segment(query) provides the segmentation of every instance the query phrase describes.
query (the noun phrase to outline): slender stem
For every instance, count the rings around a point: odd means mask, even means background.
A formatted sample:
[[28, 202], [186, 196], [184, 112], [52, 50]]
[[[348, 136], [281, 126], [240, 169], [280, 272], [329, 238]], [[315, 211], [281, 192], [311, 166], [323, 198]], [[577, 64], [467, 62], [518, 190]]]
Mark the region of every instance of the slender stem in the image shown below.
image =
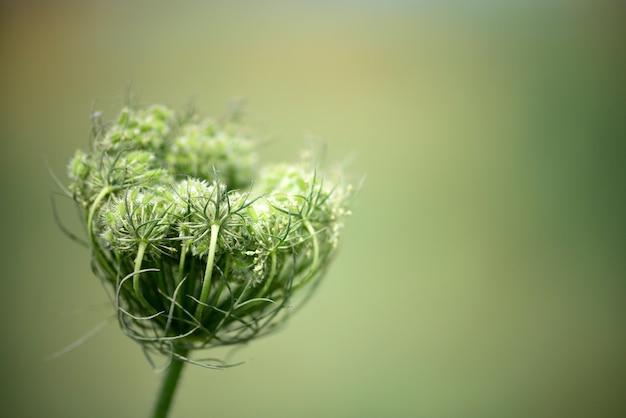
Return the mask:
[[198, 321], [202, 321], [202, 315], [206, 302], [207, 304], [210, 289], [216, 249], [218, 235], [220, 228], [220, 224], [214, 224], [211, 226], [210, 237], [210, 243], [206, 268], [200, 296], [200, 302], [197, 307], [195, 316]]
[[105, 186], [99, 193], [91, 205], [87, 214], [87, 231], [91, 245], [94, 257], [98, 260], [98, 264], [109, 273], [110, 277], [115, 277], [116, 272], [111, 265], [109, 259], [104, 255], [97, 242], [94, 232], [94, 220], [96, 212], [101, 203], [109, 194], [113, 192], [113, 188], [109, 186]]
[[99, 193], [96, 197], [91, 206], [88, 213], [87, 221], [87, 225], [89, 237], [93, 244], [95, 237], [93, 231], [93, 223], [96, 211], [101, 202], [108, 194], [112, 192], [111, 187], [104, 187]]
[[[185, 274], [185, 265], [188, 245], [186, 243], [181, 246], [181, 252], [179, 266], [178, 276], [176, 280], [175, 286], [177, 289], [184, 278]], [[186, 292], [182, 289], [177, 293], [175, 302], [176, 304], [176, 309], [178, 310], [182, 307], [182, 303], [183, 299], [186, 295]]]
[[305, 220], [304, 225], [307, 230], [310, 234], [312, 238], [313, 246], [313, 257], [310, 268], [308, 272], [304, 278], [298, 283], [294, 285], [292, 290], [296, 290], [301, 287], [308, 283], [315, 275], [319, 270], [319, 246], [318, 237], [316, 232], [311, 224], [308, 220]]
[[[183, 367], [186, 362], [174, 355], [169, 366], [164, 375], [154, 406], [153, 412], [151, 416], [153, 418], [167, 418], [181, 374]], [[187, 355], [188, 351], [187, 349], [178, 349], [173, 353], [183, 357]]]
[[134, 269], [135, 275], [133, 278], [133, 287], [134, 291], [138, 298], [144, 300], [141, 293], [140, 284], [140, 274], [136, 272], [142, 269], [141, 268], [145, 252], [147, 245], [145, 242], [140, 242], [138, 248], [137, 254], [135, 258], [134, 265]]
[[270, 287], [272, 284], [274, 277], [276, 273], [276, 267], [277, 259], [276, 252], [274, 249], [271, 253], [271, 265], [267, 280], [262, 290], [258, 293], [256, 297], [261, 297], [264, 295], [272, 295], [269, 292]]

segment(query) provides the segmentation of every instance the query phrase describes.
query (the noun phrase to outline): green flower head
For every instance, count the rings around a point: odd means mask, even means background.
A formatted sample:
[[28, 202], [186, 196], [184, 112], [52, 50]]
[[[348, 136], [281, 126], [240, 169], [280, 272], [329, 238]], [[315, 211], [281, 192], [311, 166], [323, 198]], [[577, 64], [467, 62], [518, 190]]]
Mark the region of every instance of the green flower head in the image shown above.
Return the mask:
[[182, 119], [163, 105], [137, 109], [124, 107], [113, 124], [100, 124], [89, 152], [77, 151], [68, 166], [71, 183], [67, 189], [82, 211], [93, 259], [94, 270], [110, 291], [122, 330], [146, 349], [168, 355], [206, 348], [243, 343], [272, 330], [285, 319], [289, 307], [301, 299], [296, 297], [321, 279], [336, 251], [340, 230], [349, 211], [352, 190], [340, 177], [325, 174], [308, 158], [294, 164], [276, 164], [259, 168], [255, 140], [246, 130], [230, 122]]

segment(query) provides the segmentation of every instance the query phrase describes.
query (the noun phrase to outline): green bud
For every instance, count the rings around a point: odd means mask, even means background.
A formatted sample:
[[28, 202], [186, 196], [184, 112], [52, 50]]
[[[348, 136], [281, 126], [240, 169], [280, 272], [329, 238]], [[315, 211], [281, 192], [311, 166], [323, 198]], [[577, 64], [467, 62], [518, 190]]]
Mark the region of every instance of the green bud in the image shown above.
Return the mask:
[[149, 108], [136, 110], [127, 107], [122, 110], [115, 124], [111, 125], [108, 129], [100, 134], [97, 140], [97, 146], [106, 152], [114, 155], [122, 151], [131, 149], [136, 150], [143, 150], [154, 153], [162, 153], [166, 141], [172, 130], [173, 119], [174, 115], [170, 110], [162, 106], [153, 106]]
[[237, 132], [232, 133], [211, 120], [197, 124], [190, 124], [183, 126], [180, 132], [173, 141], [166, 156], [167, 162], [176, 173], [210, 181], [218, 179], [232, 189], [236, 189], [248, 187], [252, 181], [257, 162], [254, 143], [243, 135]]
[[84, 205], [91, 195], [92, 194], [90, 181], [89, 180], [93, 172], [92, 162], [90, 160], [88, 155], [81, 150], [77, 150], [74, 156], [68, 165], [68, 174], [73, 183], [69, 185], [69, 189], [74, 195], [74, 200]]

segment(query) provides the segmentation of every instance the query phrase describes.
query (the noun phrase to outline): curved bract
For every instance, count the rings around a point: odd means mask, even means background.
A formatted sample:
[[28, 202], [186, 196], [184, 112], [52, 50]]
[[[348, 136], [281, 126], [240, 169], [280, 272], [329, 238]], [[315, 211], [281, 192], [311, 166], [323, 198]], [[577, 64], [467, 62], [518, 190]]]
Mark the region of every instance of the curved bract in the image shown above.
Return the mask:
[[259, 168], [253, 139], [246, 130], [233, 123], [214, 120], [180, 120], [174, 112], [161, 105], [141, 109], [123, 108], [115, 122], [99, 128], [89, 152], [77, 151], [69, 166], [71, 196], [82, 209], [93, 257], [94, 270], [111, 291], [120, 324], [124, 332], [148, 349], [166, 354], [185, 353], [191, 350], [242, 343], [269, 331], [283, 320], [296, 292], [319, 281], [336, 251], [340, 228], [347, 213], [352, 189], [338, 178], [323, 175], [312, 162], [305, 159], [296, 164], [276, 164]]

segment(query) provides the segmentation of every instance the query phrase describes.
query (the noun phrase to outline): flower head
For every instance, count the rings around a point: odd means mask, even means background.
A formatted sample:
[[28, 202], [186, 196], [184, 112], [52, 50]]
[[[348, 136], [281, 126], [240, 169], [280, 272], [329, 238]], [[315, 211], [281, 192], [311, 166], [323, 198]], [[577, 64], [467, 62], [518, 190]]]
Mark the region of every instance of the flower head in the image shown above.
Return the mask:
[[350, 188], [337, 178], [326, 176], [308, 159], [296, 164], [267, 165], [258, 172], [255, 142], [245, 129], [235, 125], [211, 120], [182, 122], [172, 111], [160, 105], [143, 109], [124, 108], [114, 123], [101, 126], [89, 152], [77, 151], [68, 166], [71, 195], [83, 211], [96, 273], [110, 289], [122, 330], [148, 349], [165, 354], [246, 342], [269, 331], [281, 322], [299, 290], [320, 279], [336, 251], [340, 231], [349, 206]]

